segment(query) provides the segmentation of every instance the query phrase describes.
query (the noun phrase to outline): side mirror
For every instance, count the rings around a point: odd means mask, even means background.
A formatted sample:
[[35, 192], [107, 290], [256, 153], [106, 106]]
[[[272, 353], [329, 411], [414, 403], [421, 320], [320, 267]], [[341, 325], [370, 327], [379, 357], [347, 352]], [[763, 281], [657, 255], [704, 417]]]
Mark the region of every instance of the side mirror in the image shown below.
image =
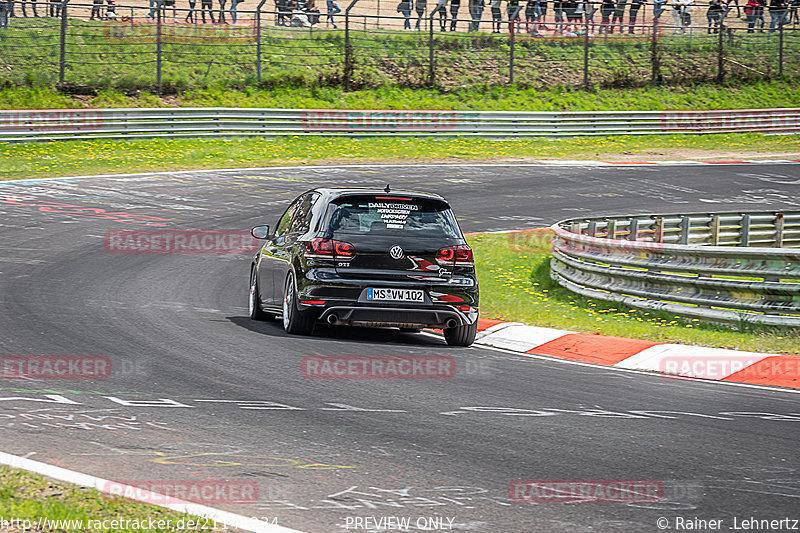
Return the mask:
[[269, 225], [262, 225], [254, 227], [250, 230], [252, 236], [257, 239], [266, 239], [270, 236], [269, 229]]

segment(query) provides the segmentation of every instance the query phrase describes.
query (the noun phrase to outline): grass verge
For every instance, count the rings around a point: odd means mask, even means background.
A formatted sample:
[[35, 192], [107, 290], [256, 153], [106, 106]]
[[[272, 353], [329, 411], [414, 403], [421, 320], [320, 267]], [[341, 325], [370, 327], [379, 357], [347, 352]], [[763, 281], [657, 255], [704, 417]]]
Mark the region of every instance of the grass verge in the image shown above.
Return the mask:
[[701, 322], [695, 319], [683, 319], [670, 313], [639, 311], [620, 304], [587, 298], [573, 293], [561, 287], [550, 278], [548, 239], [525, 239], [521, 244], [514, 234], [479, 234], [467, 238], [474, 250], [481, 291], [481, 315], [485, 318], [493, 318], [588, 333], [634, 338], [666, 343], [679, 343], [759, 352], [800, 355], [800, 331], [790, 328], [782, 329], [743, 324], [726, 325]]
[[583, 137], [557, 139], [531, 138], [497, 140], [459, 137], [425, 138], [351, 138], [303, 137], [153, 140], [111, 141], [68, 141], [56, 143], [0, 144], [0, 179], [15, 179], [94, 174], [290, 165], [386, 162], [425, 162], [494, 161], [523, 162], [527, 160], [556, 159], [616, 160], [667, 159], [741, 158], [743, 151], [754, 157], [765, 157], [800, 158], [800, 135], [768, 136], [756, 133], [742, 134], [639, 136]]
[[694, 84], [683, 86], [651, 86], [622, 90], [600, 89], [589, 92], [559, 87], [537, 89], [509, 86], [470, 85], [452, 90], [403, 88], [391, 85], [348, 92], [339, 87], [299, 86], [288, 82], [271, 88], [238, 90], [220, 86], [185, 91], [173, 96], [159, 97], [144, 90], [127, 94], [113, 89], [102, 90], [92, 95], [66, 95], [42, 86], [24, 87], [7, 87], [0, 90], [0, 109], [105, 108], [182, 106], [187, 107], [248, 107], [312, 109], [389, 109], [515, 111], [606, 111], [637, 110], [648, 111], [771, 108], [794, 107], [800, 104], [800, 85], [791, 81], [777, 81], [725, 84]]
[[[6, 522], [14, 520], [18, 526], [25, 519], [34, 523], [31, 528], [15, 527], [13, 521], [10, 528], [1, 527], [3, 531], [71, 531], [157, 532], [193, 530], [211, 532], [224, 530], [212, 527], [213, 521], [175, 512], [151, 505], [142, 504], [121, 498], [105, 496], [96, 490], [53, 481], [43, 476], [0, 465], [0, 516]], [[151, 519], [155, 522], [162, 521], [160, 525], [170, 525], [156, 529], [148, 527]], [[40, 528], [35, 526], [40, 519], [51, 521], [49, 527], [42, 522]], [[53, 525], [52, 521], [65, 521], [73, 522]], [[90, 527], [99, 519], [101, 527]], [[199, 527], [185, 527], [191, 521]], [[115, 525], [118, 527], [102, 527], [103, 520], [109, 526]], [[121, 521], [112, 525], [112, 519]]]

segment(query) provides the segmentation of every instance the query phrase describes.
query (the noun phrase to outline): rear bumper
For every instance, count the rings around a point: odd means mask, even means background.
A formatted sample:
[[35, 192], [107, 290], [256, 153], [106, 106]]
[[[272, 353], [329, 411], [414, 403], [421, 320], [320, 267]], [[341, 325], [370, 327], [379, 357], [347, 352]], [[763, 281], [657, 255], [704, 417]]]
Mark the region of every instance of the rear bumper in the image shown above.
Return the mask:
[[477, 308], [467, 314], [455, 308], [413, 308], [361, 306], [357, 305], [335, 305], [324, 309], [320, 316], [320, 320], [336, 325], [346, 325], [376, 327], [402, 327], [417, 328], [421, 327], [438, 328], [444, 328], [468, 325], [477, 320]]

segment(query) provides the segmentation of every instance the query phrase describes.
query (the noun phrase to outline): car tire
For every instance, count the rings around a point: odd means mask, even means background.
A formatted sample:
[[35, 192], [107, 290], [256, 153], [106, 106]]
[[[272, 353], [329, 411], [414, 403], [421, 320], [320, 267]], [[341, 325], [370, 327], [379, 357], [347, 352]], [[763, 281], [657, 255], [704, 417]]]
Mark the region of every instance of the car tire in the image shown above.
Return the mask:
[[286, 279], [283, 297], [283, 322], [284, 330], [290, 334], [306, 335], [311, 334], [314, 326], [314, 317], [299, 310], [294, 280], [294, 275], [291, 271]]
[[477, 320], [474, 323], [461, 326], [457, 326], [452, 328], [445, 328], [443, 331], [445, 339], [448, 345], [453, 346], [459, 346], [466, 347], [472, 345], [475, 339], [477, 332]]
[[260, 293], [256, 276], [255, 270], [251, 270], [250, 288], [248, 298], [248, 306], [249, 316], [252, 320], [263, 321], [272, 320], [273, 316], [263, 311], [260, 299]]

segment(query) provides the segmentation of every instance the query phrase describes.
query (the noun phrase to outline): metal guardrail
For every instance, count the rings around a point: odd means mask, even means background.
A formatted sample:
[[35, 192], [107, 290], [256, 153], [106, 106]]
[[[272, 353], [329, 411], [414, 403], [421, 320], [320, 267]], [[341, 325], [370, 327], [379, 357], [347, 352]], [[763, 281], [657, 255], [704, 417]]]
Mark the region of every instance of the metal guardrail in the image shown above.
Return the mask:
[[749, 322], [769, 325], [800, 326], [800, 249], [800, 211], [777, 213], [760, 212], [592, 218], [563, 221], [551, 226], [554, 232], [551, 276], [563, 287], [588, 297], [625, 303], [631, 307], [666, 311], [689, 317], [728, 322]]
[[97, 139], [102, 138], [121, 139], [167, 137], [310, 135], [381, 136], [563, 136], [624, 134], [718, 133], [752, 131], [787, 133], [800, 131], [800, 108], [747, 110], [636, 112], [516, 112], [319, 110], [244, 108], [171, 108], [133, 109], [22, 110], [18, 111], [0, 110], [0, 142], [6, 142]]

